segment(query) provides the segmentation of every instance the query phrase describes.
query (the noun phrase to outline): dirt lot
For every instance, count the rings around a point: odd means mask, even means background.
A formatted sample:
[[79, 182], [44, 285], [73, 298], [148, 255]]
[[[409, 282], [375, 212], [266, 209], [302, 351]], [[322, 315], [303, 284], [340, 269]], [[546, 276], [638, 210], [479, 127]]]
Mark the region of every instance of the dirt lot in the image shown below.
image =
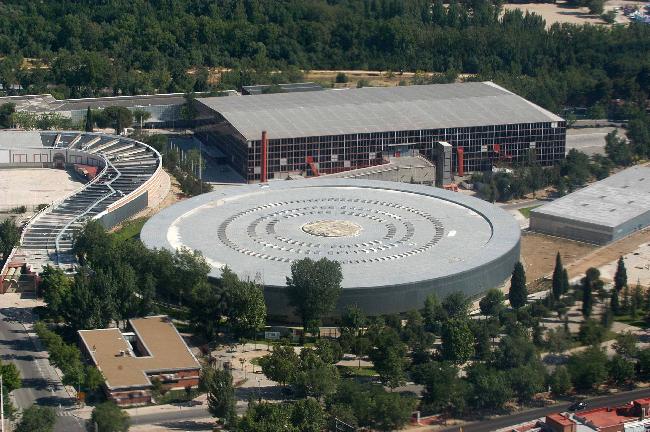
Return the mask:
[[[588, 8], [584, 7], [575, 8], [567, 6], [564, 2], [560, 1], [556, 3], [540, 3], [504, 4], [503, 9], [508, 10], [519, 9], [540, 15], [545, 19], [547, 28], [556, 23], [587, 24], [592, 24], [607, 25], [599, 16], [589, 14]], [[617, 7], [622, 9], [623, 6], [627, 5], [644, 4], [640, 2], [621, 0], [610, 0], [605, 3], [605, 11], [613, 9]], [[622, 13], [620, 9], [617, 17], [616, 22], [620, 24], [625, 24], [630, 22]]]
[[596, 246], [541, 234], [524, 232], [522, 237], [521, 246], [521, 255], [525, 268], [528, 281], [532, 281], [552, 273], [555, 263], [555, 256], [559, 250], [565, 266], [591, 253], [597, 249]]
[[12, 168], [0, 170], [0, 210], [7, 210], [17, 206], [26, 205], [28, 212], [40, 204], [49, 204], [54, 201], [63, 198], [82, 186], [82, 183], [69, 172], [64, 170], [44, 168]]
[[[650, 242], [650, 227], [615, 243], [602, 247], [555, 237], [548, 236], [536, 233], [524, 232], [522, 236], [521, 247], [521, 256], [525, 266], [528, 281], [533, 281], [544, 276], [550, 276], [554, 268], [556, 252], [560, 251], [562, 259], [571, 279], [582, 276], [588, 268], [593, 267], [600, 268], [615, 261], [621, 256], [635, 251], [643, 244]], [[607, 279], [607, 275], [603, 273], [604, 279]]]
[[[608, 264], [616, 260], [620, 257], [636, 250], [643, 244], [650, 241], [650, 227], [638, 232], [619, 241], [599, 249], [569, 266], [567, 266], [570, 278], [582, 275], [588, 268], [593, 267], [599, 268]], [[629, 280], [634, 284], [636, 281]]]

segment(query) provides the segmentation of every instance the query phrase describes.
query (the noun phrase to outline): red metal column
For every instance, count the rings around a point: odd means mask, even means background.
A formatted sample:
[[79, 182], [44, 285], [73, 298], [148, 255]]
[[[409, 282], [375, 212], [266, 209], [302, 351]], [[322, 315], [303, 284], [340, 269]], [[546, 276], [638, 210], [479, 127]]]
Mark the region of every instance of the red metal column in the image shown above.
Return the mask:
[[268, 145], [267, 132], [262, 130], [261, 149], [261, 169], [260, 182], [264, 183], [267, 182], [267, 149]]
[[459, 146], [457, 149], [457, 168], [458, 176], [463, 177], [464, 175], [464, 148]]

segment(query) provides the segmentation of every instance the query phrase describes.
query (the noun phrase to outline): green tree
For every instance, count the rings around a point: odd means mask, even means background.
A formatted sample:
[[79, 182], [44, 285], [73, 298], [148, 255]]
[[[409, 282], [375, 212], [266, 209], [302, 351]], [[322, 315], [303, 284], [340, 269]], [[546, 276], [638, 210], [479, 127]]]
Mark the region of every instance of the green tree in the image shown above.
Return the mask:
[[318, 339], [315, 344], [315, 353], [326, 363], [330, 364], [334, 364], [340, 361], [343, 357], [343, 353], [340, 344], [336, 340], [324, 339]]
[[456, 364], [460, 364], [464, 363], [474, 355], [474, 337], [466, 319], [449, 319], [443, 324], [441, 337], [442, 341], [441, 352], [443, 359]]
[[428, 331], [438, 334], [440, 333], [442, 322], [447, 318], [447, 314], [435, 293], [431, 293], [426, 297], [423, 313], [424, 322]]
[[447, 316], [445, 317], [454, 318], [466, 318], [468, 313], [469, 308], [471, 303], [465, 294], [461, 292], [453, 292], [445, 297], [441, 304], [442, 308]]
[[226, 369], [217, 369], [209, 366], [205, 366], [201, 369], [199, 388], [207, 393], [208, 409], [211, 415], [222, 419], [223, 423], [229, 425], [236, 421], [236, 416], [235, 405], [236, 401], [232, 375], [230, 371]]
[[402, 343], [398, 334], [393, 328], [386, 327], [380, 331], [374, 342], [374, 347], [369, 354], [370, 359], [373, 363], [375, 369], [379, 375], [383, 384], [393, 388], [405, 383], [405, 374], [404, 370], [406, 365], [406, 346]]
[[611, 310], [614, 315], [619, 315], [620, 311], [619, 290], [613, 289], [611, 294], [610, 297], [610, 306]]
[[604, 0], [588, 0], [587, 2], [587, 6], [589, 10], [590, 14], [596, 15], [600, 15], [603, 13], [604, 9]]
[[15, 430], [17, 432], [53, 432], [56, 419], [56, 414], [53, 408], [49, 407], [43, 407], [36, 405], [32, 405], [32, 406], [23, 411], [22, 417]]
[[537, 364], [533, 364], [517, 367], [508, 371], [508, 378], [512, 389], [516, 397], [523, 403], [529, 402], [535, 394], [542, 392], [544, 388], [546, 373], [542, 364], [538, 362]]
[[467, 392], [467, 387], [465, 382], [459, 376], [459, 371], [457, 367], [451, 363], [447, 362], [430, 362], [421, 366], [421, 376], [416, 382], [424, 385], [423, 402], [427, 409], [433, 412], [445, 412], [454, 415], [460, 415], [464, 413], [466, 408]]
[[259, 361], [262, 371], [266, 377], [281, 384], [283, 386], [291, 380], [293, 374], [297, 369], [300, 363], [300, 359], [291, 346], [275, 345], [271, 354], [262, 357]]
[[228, 323], [237, 335], [255, 338], [257, 332], [264, 328], [266, 321], [266, 305], [263, 294], [262, 287], [250, 281], [242, 281], [235, 275], [224, 277], [225, 272], [230, 272], [229, 268], [224, 268], [222, 272], [222, 279], [225, 291], [228, 298]]
[[585, 276], [582, 280], [582, 292], [583, 296], [582, 301], [582, 312], [585, 318], [589, 318], [592, 312], [593, 305], [594, 301], [593, 296], [593, 292], [602, 289], [603, 283], [600, 279], [600, 273], [598, 269], [592, 267], [587, 270]]
[[564, 268], [562, 264], [560, 253], [558, 252], [556, 255], [556, 260], [554, 269], [552, 277], [552, 295], [555, 301], [559, 300], [562, 294], [564, 294], [563, 277]]
[[566, 367], [564, 366], [558, 366], [551, 375], [550, 380], [550, 385], [552, 393], [557, 396], [562, 396], [566, 395], [571, 388], [571, 377]]
[[571, 347], [571, 335], [563, 328], [559, 327], [555, 329], [549, 329], [547, 332], [547, 340], [546, 344], [549, 351], [554, 354], [560, 354], [567, 350]]
[[291, 375], [290, 382], [296, 393], [302, 397], [313, 397], [319, 400], [336, 392], [339, 376], [337, 369], [334, 365], [323, 361], [314, 350], [306, 349], [301, 352], [301, 356], [298, 368]]
[[638, 366], [638, 371], [640, 379], [648, 379], [650, 376], [650, 348], [645, 348], [637, 352]]
[[17, 246], [20, 240], [20, 233], [17, 226], [15, 224], [13, 219], [9, 218], [3, 221], [0, 225], [0, 254], [2, 257], [2, 261], [0, 261], [3, 265], [14, 247]]
[[196, 94], [193, 92], [185, 93], [184, 98], [185, 101], [181, 109], [181, 115], [183, 119], [189, 122], [193, 122], [196, 118], [198, 114], [198, 111], [196, 107]]
[[[611, 161], [617, 165], [629, 166], [632, 162], [632, 151], [630, 146], [624, 138], [620, 138], [616, 130], [615, 130], [607, 134], [606, 139], [605, 151], [607, 155], [611, 160]], [[602, 13], [603, 0], [590, 0], [590, 10], [592, 4], [599, 5], [601, 12], [597, 13]]]
[[0, 363], [0, 374], [2, 375], [4, 388], [7, 392], [11, 392], [22, 387], [22, 381], [18, 369], [14, 363]]
[[495, 357], [494, 364], [501, 370], [511, 369], [528, 365], [538, 361], [538, 354], [535, 345], [523, 334], [505, 335], [501, 340], [495, 352]]
[[12, 119], [15, 112], [15, 103], [5, 103], [0, 106], [0, 129], [4, 129], [11, 128], [13, 125]]
[[512, 275], [511, 284], [509, 295], [510, 304], [511, 304], [513, 308], [518, 309], [524, 306], [527, 301], [528, 292], [526, 284], [526, 277], [524, 268], [521, 262], [516, 262]]
[[474, 408], [483, 409], [502, 409], [507, 401], [511, 399], [513, 395], [506, 373], [486, 366], [480, 363], [475, 363], [467, 369], [467, 381], [469, 385], [469, 399], [470, 403]]
[[306, 258], [292, 262], [291, 267], [291, 277], [287, 277], [287, 295], [291, 306], [295, 309], [296, 313], [301, 319], [305, 331], [317, 332], [321, 318], [334, 310], [341, 291], [342, 274], [340, 263], [323, 258], [317, 261]]
[[85, 369], [84, 379], [84, 387], [90, 391], [95, 392], [99, 391], [102, 386], [105, 382], [104, 376], [100, 370], [93, 366], [87, 365]]
[[132, 113], [128, 108], [120, 106], [111, 106], [104, 109], [104, 114], [109, 121], [112, 127], [114, 127], [116, 134], [121, 134], [125, 128], [130, 127], [133, 122], [133, 117]]
[[629, 381], [634, 378], [635, 370], [634, 363], [628, 360], [624, 357], [620, 355], [615, 355], [608, 363], [608, 372], [610, 379], [619, 385]]
[[88, 106], [85, 119], [85, 125], [84, 130], [87, 132], [93, 132], [94, 130], [94, 125], [91, 108]]
[[128, 431], [130, 424], [130, 419], [128, 414], [111, 401], [106, 401], [94, 407], [91, 416], [91, 424], [95, 424], [98, 432], [124, 432]]
[[367, 319], [362, 309], [355, 305], [350, 305], [346, 307], [346, 308], [341, 317], [342, 326], [356, 336], [360, 336], [363, 328], [367, 324]]
[[604, 382], [608, 375], [607, 362], [607, 355], [597, 346], [592, 346], [582, 352], [570, 355], [567, 366], [574, 386], [579, 390], [591, 390]]
[[492, 289], [488, 290], [484, 297], [480, 300], [479, 305], [482, 314], [488, 316], [497, 316], [503, 310], [505, 297], [502, 291], [496, 287]]
[[46, 265], [43, 270], [41, 277], [40, 289], [49, 311], [53, 317], [60, 317], [64, 312], [64, 307], [70, 294], [71, 279], [65, 273], [61, 268]]
[[273, 432], [277, 431], [294, 432], [299, 432], [299, 429], [292, 424], [292, 405], [284, 403], [274, 403], [262, 402], [260, 403], [254, 403], [250, 404], [244, 416], [238, 421], [237, 428], [237, 432]]
[[141, 129], [143, 128], [145, 122], [151, 117], [151, 113], [150, 112], [143, 109], [134, 109], [132, 112], [133, 117], [136, 122], [137, 122], [137, 126]]
[[624, 261], [622, 255], [617, 262], [617, 268], [614, 277], [614, 287], [617, 292], [621, 292], [621, 291], [627, 284], [627, 273]]
[[292, 403], [291, 422], [300, 432], [320, 432], [324, 429], [326, 421], [325, 413], [318, 401], [312, 398], [307, 398], [305, 399], [300, 399]]
[[637, 336], [631, 332], [627, 331], [616, 335], [615, 343], [613, 345], [614, 350], [620, 355], [627, 357], [635, 357], [638, 351], [637, 346]]
[[606, 331], [605, 327], [593, 319], [587, 319], [581, 323], [579, 331], [578, 338], [584, 345], [592, 345], [601, 343], [604, 339], [607, 331]]
[[373, 419], [372, 424], [373, 428], [380, 431], [393, 431], [402, 429], [407, 423], [411, 415], [417, 404], [417, 400], [412, 397], [403, 396], [397, 393], [392, 393], [382, 392], [375, 395], [372, 414]]

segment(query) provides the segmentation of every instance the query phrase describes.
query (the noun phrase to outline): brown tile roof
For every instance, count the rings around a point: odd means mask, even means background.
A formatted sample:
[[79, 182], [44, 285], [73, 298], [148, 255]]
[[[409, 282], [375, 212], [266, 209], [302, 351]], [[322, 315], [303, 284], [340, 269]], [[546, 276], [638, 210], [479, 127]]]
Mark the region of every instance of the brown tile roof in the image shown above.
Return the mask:
[[128, 342], [118, 328], [91, 330], [80, 330], [79, 334], [96, 366], [102, 371], [109, 389], [133, 387], [145, 387], [151, 384], [146, 373], [167, 372], [200, 368], [200, 365], [185, 343], [167, 316], [153, 316], [144, 318], [128, 320], [130, 325], [137, 337], [144, 346], [148, 352], [141, 357], [135, 357]]

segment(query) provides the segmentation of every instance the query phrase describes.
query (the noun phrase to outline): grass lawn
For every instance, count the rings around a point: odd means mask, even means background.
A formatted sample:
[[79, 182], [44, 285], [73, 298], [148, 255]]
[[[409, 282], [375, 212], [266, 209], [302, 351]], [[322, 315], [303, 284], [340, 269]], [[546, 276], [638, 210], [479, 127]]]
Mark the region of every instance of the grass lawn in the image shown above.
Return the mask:
[[525, 218], [530, 218], [530, 214], [531, 210], [540, 206], [541, 205], [537, 205], [535, 206], [520, 208], [519, 211]]
[[640, 312], [639, 315], [636, 319], [632, 319], [630, 315], [625, 315], [615, 316], [613, 320], [620, 322], [633, 326], [645, 329], [649, 327], [648, 323], [644, 320]]
[[120, 229], [112, 234], [115, 239], [119, 241], [123, 241], [134, 238], [139, 238], [139, 236], [143, 226], [148, 219], [143, 217], [144, 218], [140, 218], [125, 222]]
[[363, 367], [359, 368], [357, 367], [341, 366], [337, 366], [342, 376], [359, 377], [373, 377], [378, 376], [377, 372], [371, 367]]

